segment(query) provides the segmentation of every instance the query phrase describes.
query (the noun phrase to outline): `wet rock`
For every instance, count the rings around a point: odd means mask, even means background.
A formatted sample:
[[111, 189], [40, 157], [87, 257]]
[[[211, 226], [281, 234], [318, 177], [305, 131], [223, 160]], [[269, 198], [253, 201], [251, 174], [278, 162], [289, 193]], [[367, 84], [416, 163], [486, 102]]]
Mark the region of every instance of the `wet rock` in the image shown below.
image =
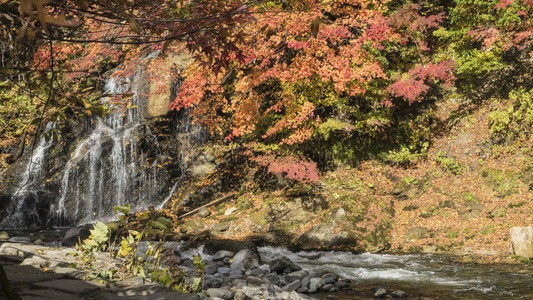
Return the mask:
[[301, 271], [292, 272], [286, 275], [285, 277], [286, 281], [291, 282], [295, 280], [301, 280], [305, 278], [308, 274], [309, 273], [305, 270], [299, 270]]
[[335, 284], [337, 280], [337, 275], [330, 273], [326, 273], [328, 274], [324, 274], [322, 277], [324, 284]]
[[374, 298], [386, 298], [388, 294], [388, 290], [386, 288], [380, 287], [381, 288], [376, 288], [373, 295]]
[[280, 256], [275, 258], [270, 262], [268, 263], [269, 269], [270, 267], [271, 272], [275, 272], [279, 274], [283, 272], [283, 270], [288, 269], [292, 271], [299, 271], [303, 269], [301, 267], [297, 265], [288, 258], [284, 256]]
[[326, 284], [320, 288], [322, 289], [320, 290], [327, 292], [331, 291], [335, 286], [333, 284], [329, 283], [330, 284]]
[[64, 236], [62, 240], [62, 245], [66, 247], [72, 247], [86, 239], [90, 236], [90, 227], [88, 226], [84, 226], [82, 227], [72, 228], [67, 231]]
[[513, 254], [528, 258], [533, 258], [533, 227], [514, 227], [510, 229], [511, 241], [511, 250]]
[[12, 237], [8, 239], [9, 242], [18, 243], [29, 243], [31, 242], [30, 238], [26, 237]]
[[235, 254], [235, 253], [231, 251], [221, 250], [217, 252], [216, 253], [212, 258], [212, 261], [216, 261], [215, 262], [223, 260], [223, 259], [228, 257], [229, 258], [233, 257]]
[[242, 250], [238, 252], [237, 252], [233, 258], [233, 263], [231, 264], [231, 268], [234, 269], [243, 271], [245, 270], [259, 267], [259, 256], [255, 253], [250, 250]]
[[297, 289], [301, 287], [301, 281], [299, 280], [295, 280], [290, 283], [284, 286], [282, 289], [284, 291], [292, 292], [297, 290]]
[[391, 295], [394, 298], [407, 298], [408, 296], [406, 292], [400, 290], [396, 290], [392, 292]]
[[311, 278], [310, 281], [309, 286], [309, 290], [312, 290], [316, 291], [321, 288], [324, 284], [324, 282], [322, 278]]

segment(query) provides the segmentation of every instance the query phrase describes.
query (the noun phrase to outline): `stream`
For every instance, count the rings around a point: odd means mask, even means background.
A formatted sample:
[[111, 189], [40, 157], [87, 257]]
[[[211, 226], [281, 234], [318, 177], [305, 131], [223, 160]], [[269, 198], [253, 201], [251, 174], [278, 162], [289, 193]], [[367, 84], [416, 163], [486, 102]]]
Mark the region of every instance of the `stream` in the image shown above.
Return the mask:
[[372, 293], [371, 289], [382, 286], [392, 290], [402, 290], [408, 293], [410, 299], [509, 299], [533, 299], [533, 270], [524, 265], [515, 265], [493, 264], [487, 265], [455, 263], [452, 256], [426, 254], [420, 255], [406, 255], [374, 254], [366, 253], [357, 255], [347, 252], [311, 252], [307, 251], [294, 253], [284, 248], [263, 247], [259, 249], [263, 260], [268, 261], [278, 255], [284, 255], [304, 268], [310, 270], [332, 272], [342, 277], [353, 280], [353, 291], [334, 294], [339, 299], [372, 299]]
[[[339, 300], [350, 299], [372, 299], [372, 288], [385, 287], [391, 290], [404, 290], [409, 295], [408, 299], [533, 299], [533, 267], [523, 264], [514, 265], [504, 264], [468, 264], [454, 262], [454, 256], [429, 254], [377, 254], [365, 253], [356, 255], [349, 252], [334, 251], [326, 252], [310, 251], [292, 252], [283, 247], [272, 247], [268, 246], [258, 248], [262, 261], [266, 263], [279, 256], [285, 256], [305, 269], [310, 271], [334, 273], [343, 278], [347, 278], [353, 281], [351, 291], [344, 291], [331, 294]], [[56, 229], [50, 230], [36, 231], [30, 230], [6, 230], [10, 236], [24, 236], [29, 237], [31, 241], [42, 239], [48, 246], [59, 246], [61, 239], [68, 228]], [[167, 247], [176, 248], [182, 257], [190, 257], [203, 252], [203, 247], [183, 250], [184, 242], [168, 242]], [[311, 296], [323, 299], [332, 299], [326, 294], [311, 294]], [[210, 255], [201, 254], [204, 260], [210, 260]]]

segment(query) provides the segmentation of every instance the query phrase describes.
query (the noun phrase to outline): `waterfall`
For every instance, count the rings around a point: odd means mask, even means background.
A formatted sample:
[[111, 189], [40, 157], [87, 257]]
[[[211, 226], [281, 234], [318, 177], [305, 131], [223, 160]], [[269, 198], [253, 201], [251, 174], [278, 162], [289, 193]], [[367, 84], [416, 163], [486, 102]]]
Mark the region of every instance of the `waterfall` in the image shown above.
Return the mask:
[[[198, 126], [191, 125], [191, 120], [187, 111], [167, 115], [162, 122], [169, 125], [161, 129], [142, 115], [141, 108], [147, 100], [147, 87], [145, 71], [140, 67], [134, 74], [124, 78], [108, 78], [103, 86], [107, 97], [100, 99], [111, 106], [113, 97], [127, 93], [132, 96], [127, 108], [119, 107], [103, 118], [95, 117], [87, 121], [85, 125], [76, 123], [72, 126], [77, 129], [69, 140], [58, 146], [41, 136], [30, 161], [28, 171], [22, 177], [19, 190], [13, 197], [4, 213], [0, 209], [0, 228], [16, 227], [67, 226], [116, 219], [112, 208], [116, 205], [130, 204], [134, 210], [143, 210], [151, 207], [160, 208], [172, 197], [191, 162], [190, 158], [197, 154], [191, 149], [205, 142], [205, 132]], [[173, 83], [170, 99], [176, 95], [181, 82]], [[164, 151], [159, 143], [162, 138], [166, 144]], [[47, 167], [50, 161], [55, 161], [55, 167]], [[152, 128], [158, 129], [156, 134]]]
[[[138, 107], [140, 91], [137, 90], [143, 72], [138, 72], [134, 75], [121, 82], [115, 78], [108, 79], [105, 85], [106, 93], [111, 95], [102, 101], [110, 101], [111, 97], [130, 91], [133, 95], [130, 107], [123, 112], [119, 109], [101, 119], [96, 119], [86, 137], [78, 141], [77, 145], [63, 172], [59, 199], [51, 207], [47, 223], [59, 225], [68, 225], [74, 223], [89, 223], [99, 220], [107, 220], [115, 217], [112, 213], [113, 206], [129, 204], [138, 209], [146, 209], [150, 205], [157, 204], [159, 200], [157, 190], [162, 183], [157, 173], [158, 158], [148, 162], [139, 144], [139, 138], [143, 137], [155, 141], [154, 147], [158, 149], [157, 140], [140, 116]], [[144, 192], [137, 191], [140, 187]]]
[[53, 139], [47, 134], [53, 129], [55, 124], [49, 122], [44, 129], [43, 133], [39, 138], [26, 164], [23, 164], [23, 171], [21, 179], [15, 188], [15, 192], [10, 199], [11, 204], [7, 210], [7, 215], [0, 223], [0, 225], [7, 227], [21, 227], [29, 221], [39, 220], [38, 200], [42, 187], [40, 183], [44, 181], [44, 173], [43, 166], [45, 165], [47, 154], [53, 143]]

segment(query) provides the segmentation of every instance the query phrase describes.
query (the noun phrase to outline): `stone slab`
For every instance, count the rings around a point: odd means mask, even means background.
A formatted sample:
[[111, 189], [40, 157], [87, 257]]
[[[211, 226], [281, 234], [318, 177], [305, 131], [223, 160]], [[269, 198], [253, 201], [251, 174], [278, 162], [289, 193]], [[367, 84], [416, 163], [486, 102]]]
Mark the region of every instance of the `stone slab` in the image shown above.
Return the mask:
[[105, 292], [107, 293], [102, 293], [97, 296], [94, 300], [200, 300], [202, 299], [199, 295], [195, 294], [182, 293], [174, 292], [162, 292], [145, 296], [141, 295], [131, 296], [119, 296]]
[[39, 289], [35, 290], [28, 290], [20, 292], [19, 294], [23, 300], [83, 300], [83, 298], [70, 294], [56, 290], [50, 289]]
[[81, 294], [93, 292], [97, 291], [105, 287], [105, 285], [99, 283], [82, 281], [81, 280], [65, 279], [58, 279], [60, 280], [55, 280], [43, 282], [39, 282], [34, 285], [43, 288], [47, 288], [54, 289], [71, 293], [76, 294]]
[[14, 264], [8, 263], [1, 263], [4, 269], [8, 279], [12, 285], [17, 286], [15, 285], [31, 284], [36, 282], [53, 280], [58, 278], [62, 275], [51, 272], [44, 272], [40, 269], [32, 266], [22, 266]]

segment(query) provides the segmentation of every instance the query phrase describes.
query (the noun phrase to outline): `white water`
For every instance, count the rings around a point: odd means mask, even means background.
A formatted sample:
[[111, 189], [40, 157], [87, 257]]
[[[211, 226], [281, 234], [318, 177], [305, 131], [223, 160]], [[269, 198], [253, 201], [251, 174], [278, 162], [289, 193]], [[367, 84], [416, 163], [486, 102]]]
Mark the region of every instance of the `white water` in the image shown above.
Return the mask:
[[341, 277], [353, 280], [357, 285], [384, 286], [392, 287], [396, 286], [411, 286], [420, 290], [429, 288], [445, 293], [449, 293], [450, 297], [464, 299], [469, 297], [486, 299], [508, 297], [512, 297], [517, 290], [526, 288], [526, 293], [533, 293], [533, 276], [503, 271], [488, 273], [485, 267], [491, 266], [471, 266], [453, 263], [443, 256], [433, 255], [394, 255], [365, 253], [356, 255], [351, 253], [334, 251], [328, 252], [316, 252], [312, 251], [292, 252], [285, 248], [273, 247], [263, 247], [259, 249], [263, 260], [267, 262], [280, 255], [287, 257], [305, 269], [318, 272], [331, 272]]
[[54, 142], [52, 136], [44, 137], [55, 127], [55, 123], [48, 123], [45, 127], [43, 133], [39, 138], [37, 143], [33, 150], [32, 154], [24, 167], [24, 171], [18, 184], [16, 190], [11, 199], [12, 204], [8, 209], [9, 211], [7, 217], [0, 223], [7, 227], [16, 227], [24, 224], [24, 216], [32, 216], [38, 220], [38, 212], [35, 203], [28, 205], [28, 198], [38, 198], [37, 192], [43, 189], [38, 184], [44, 180], [44, 173], [43, 166], [45, 162], [47, 154]]

